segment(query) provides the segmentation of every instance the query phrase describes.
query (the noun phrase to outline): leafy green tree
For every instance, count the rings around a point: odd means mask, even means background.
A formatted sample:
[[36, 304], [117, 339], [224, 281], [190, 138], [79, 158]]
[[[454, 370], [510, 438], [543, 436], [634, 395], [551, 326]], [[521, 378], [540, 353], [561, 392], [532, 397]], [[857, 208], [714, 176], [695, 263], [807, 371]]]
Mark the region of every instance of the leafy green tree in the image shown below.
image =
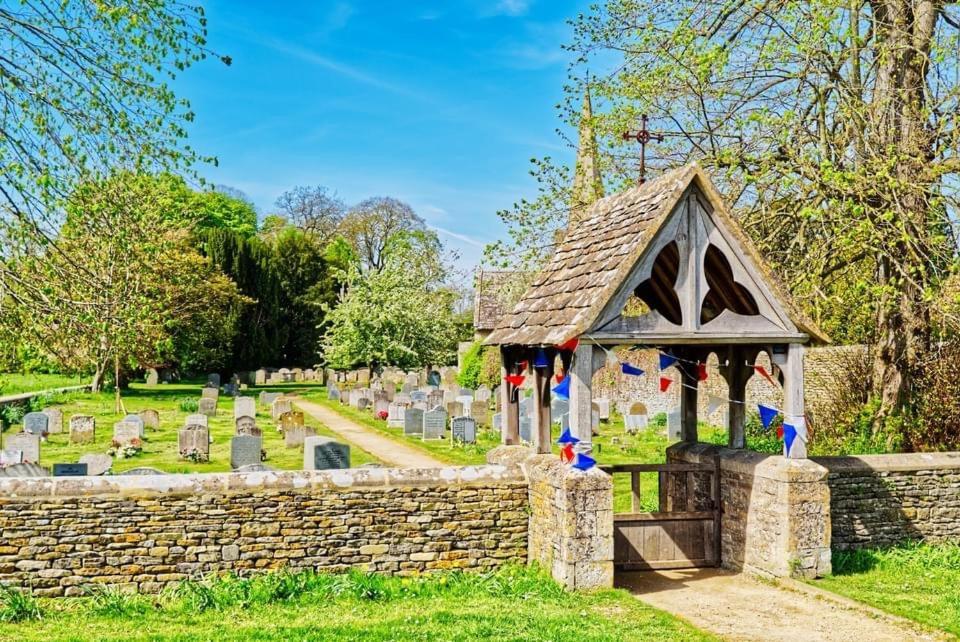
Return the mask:
[[[338, 226], [338, 234], [349, 243], [359, 260], [359, 268], [364, 271], [376, 271], [383, 268], [389, 254], [389, 244], [399, 239], [411, 240], [405, 233], [426, 233], [426, 225], [422, 218], [418, 216], [408, 204], [390, 197], [375, 197], [364, 200], [349, 211]], [[437, 242], [435, 235], [426, 234], [419, 237], [421, 243]]]

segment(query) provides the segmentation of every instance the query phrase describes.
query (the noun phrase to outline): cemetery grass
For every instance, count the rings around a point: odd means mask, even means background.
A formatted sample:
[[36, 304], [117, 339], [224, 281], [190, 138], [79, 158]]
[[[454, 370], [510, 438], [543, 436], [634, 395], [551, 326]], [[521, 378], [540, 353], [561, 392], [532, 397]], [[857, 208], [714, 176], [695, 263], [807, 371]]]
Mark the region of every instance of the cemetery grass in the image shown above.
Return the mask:
[[27, 392], [41, 391], [80, 385], [89, 383], [89, 377], [54, 374], [24, 374], [6, 373], [0, 375], [0, 397]]
[[624, 591], [608, 590], [589, 593], [568, 593], [537, 570], [515, 567], [487, 573], [450, 573], [412, 578], [386, 577], [356, 572], [339, 575], [279, 572], [246, 579], [228, 577], [185, 583], [158, 596], [138, 596], [107, 588], [87, 598], [38, 601], [40, 619], [0, 625], [0, 639], [35, 640], [309, 640], [351, 641], [496, 640], [502, 642], [525, 640], [581, 641], [650, 640], [715, 640], [667, 613], [651, 608]]
[[960, 544], [943, 544], [907, 543], [887, 549], [867, 549], [852, 551], [833, 550], [833, 575], [809, 582], [814, 585], [902, 617], [960, 636]]
[[[217, 416], [208, 419], [212, 439], [209, 462], [191, 462], [180, 459], [178, 451], [178, 430], [183, 427], [186, 416], [197, 412], [180, 409], [181, 402], [199, 400], [203, 381], [166, 384], [150, 387], [136, 383], [122, 393], [122, 400], [128, 413], [149, 409], [159, 411], [160, 429], [147, 429], [142, 451], [139, 455], [113, 461], [113, 474], [140, 467], [152, 467], [168, 473], [230, 472], [230, 439], [234, 434], [233, 399], [220, 395]], [[111, 447], [113, 424], [123, 418], [123, 414], [115, 414], [113, 391], [99, 393], [72, 393], [63, 396], [49, 406], [60, 408], [64, 416], [64, 432], [49, 435], [46, 443], [41, 444], [41, 464], [49, 468], [54, 463], [76, 462], [85, 453], [106, 453]], [[266, 465], [279, 470], [303, 470], [303, 448], [285, 448], [282, 433], [277, 431], [269, 410], [258, 403], [256, 420], [263, 433], [263, 446], [267, 453]], [[87, 414], [96, 418], [95, 443], [73, 444], [69, 442], [69, 417], [74, 414]], [[378, 460], [351, 444], [351, 466], [357, 466]], [[321, 426], [312, 425], [319, 435], [335, 437], [334, 433]], [[5, 436], [20, 431], [20, 425], [8, 427]], [[252, 387], [244, 394], [256, 398], [260, 392]], [[271, 386], [270, 391], [282, 391], [280, 386]], [[296, 384], [299, 390], [310, 384]]]

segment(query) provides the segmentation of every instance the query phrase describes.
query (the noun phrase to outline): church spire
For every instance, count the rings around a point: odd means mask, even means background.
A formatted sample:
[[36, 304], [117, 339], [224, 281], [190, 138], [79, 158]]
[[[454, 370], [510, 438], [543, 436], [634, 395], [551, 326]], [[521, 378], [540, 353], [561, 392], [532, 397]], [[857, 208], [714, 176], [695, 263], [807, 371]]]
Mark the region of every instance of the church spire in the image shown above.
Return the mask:
[[593, 120], [592, 107], [588, 81], [584, 93], [579, 128], [579, 137], [569, 223], [568, 227], [585, 214], [586, 209], [598, 199], [603, 197], [603, 186], [597, 159], [597, 144], [593, 126]]

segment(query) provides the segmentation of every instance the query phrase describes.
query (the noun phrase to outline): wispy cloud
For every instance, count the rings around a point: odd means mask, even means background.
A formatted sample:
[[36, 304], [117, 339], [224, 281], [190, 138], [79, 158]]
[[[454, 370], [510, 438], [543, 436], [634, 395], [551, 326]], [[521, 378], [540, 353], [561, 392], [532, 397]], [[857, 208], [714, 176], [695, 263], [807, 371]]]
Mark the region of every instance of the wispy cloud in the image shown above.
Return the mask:
[[322, 17], [317, 31], [319, 35], [325, 36], [340, 30], [347, 26], [350, 19], [356, 12], [354, 6], [348, 2], [337, 2]]
[[451, 237], [469, 245], [482, 249], [488, 244], [474, 237], [430, 224], [429, 227], [443, 235]]
[[518, 16], [526, 14], [533, 0], [500, 0], [494, 7], [492, 11], [492, 15], [499, 15]]

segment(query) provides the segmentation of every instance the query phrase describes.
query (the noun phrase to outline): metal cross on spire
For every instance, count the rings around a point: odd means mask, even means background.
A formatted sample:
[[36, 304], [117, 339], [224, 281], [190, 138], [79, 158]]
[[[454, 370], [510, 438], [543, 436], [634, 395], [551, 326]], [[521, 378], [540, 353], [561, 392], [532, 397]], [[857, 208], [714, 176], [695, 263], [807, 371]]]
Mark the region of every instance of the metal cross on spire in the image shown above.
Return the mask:
[[651, 132], [647, 128], [648, 116], [645, 114], [641, 116], [641, 129], [635, 132], [627, 131], [623, 133], [622, 138], [627, 141], [634, 140], [640, 144], [639, 172], [638, 183], [642, 185], [645, 181], [645, 152], [646, 144], [652, 140], [662, 143], [664, 138], [663, 134]]

